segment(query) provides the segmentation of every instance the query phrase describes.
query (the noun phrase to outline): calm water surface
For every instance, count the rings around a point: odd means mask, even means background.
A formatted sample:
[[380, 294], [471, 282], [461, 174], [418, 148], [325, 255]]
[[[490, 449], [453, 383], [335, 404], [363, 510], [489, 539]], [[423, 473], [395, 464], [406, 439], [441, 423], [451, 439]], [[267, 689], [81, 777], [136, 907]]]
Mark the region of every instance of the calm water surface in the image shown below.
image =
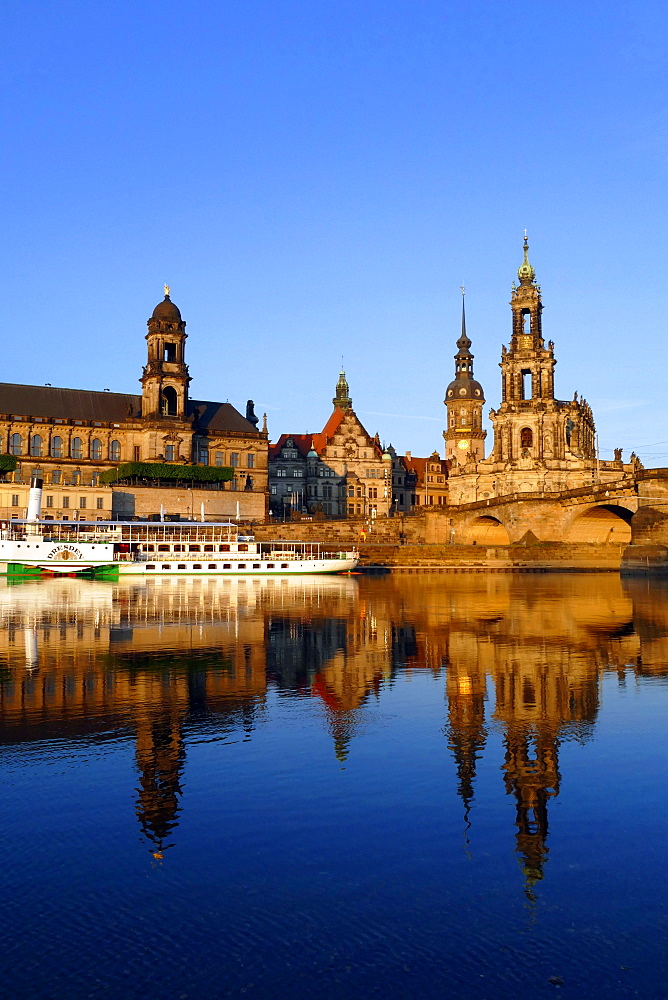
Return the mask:
[[14, 998], [311, 998], [402, 998], [665, 997], [668, 993], [667, 936], [668, 588], [605, 574], [563, 576], [441, 575], [273, 580], [160, 580], [114, 584], [69, 580], [0, 586], [0, 776], [4, 821], [0, 847], [3, 996]]

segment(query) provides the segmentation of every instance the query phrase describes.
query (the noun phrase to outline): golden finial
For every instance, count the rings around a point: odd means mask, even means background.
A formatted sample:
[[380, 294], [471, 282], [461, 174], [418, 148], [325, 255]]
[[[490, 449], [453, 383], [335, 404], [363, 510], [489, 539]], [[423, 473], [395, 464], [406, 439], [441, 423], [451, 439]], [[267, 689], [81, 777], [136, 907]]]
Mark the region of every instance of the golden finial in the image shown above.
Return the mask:
[[465, 287], [463, 284], [461, 287], [460, 285], [462, 296], [466, 295], [465, 294]]
[[169, 297], [170, 293], [170, 286], [166, 284], [165, 283], [164, 288], [165, 297]]

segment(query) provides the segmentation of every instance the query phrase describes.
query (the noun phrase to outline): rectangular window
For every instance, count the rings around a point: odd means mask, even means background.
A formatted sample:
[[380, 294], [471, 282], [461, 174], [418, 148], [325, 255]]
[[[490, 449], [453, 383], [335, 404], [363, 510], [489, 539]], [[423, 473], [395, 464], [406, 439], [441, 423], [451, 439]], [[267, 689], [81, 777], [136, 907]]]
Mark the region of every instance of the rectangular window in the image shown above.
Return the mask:
[[219, 451], [218, 450], [215, 454], [215, 463], [217, 467], [222, 467], [223, 465], [223, 452]]
[[47, 495], [46, 498], [46, 507], [49, 508], [53, 507], [53, 496], [51, 495]]
[[300, 478], [304, 475], [303, 474], [302, 470], [298, 469], [294, 469], [293, 472], [293, 477], [296, 478]]
[[239, 453], [233, 452], [231, 454], [230, 463], [231, 467], [235, 468], [239, 466]]
[[140, 461], [141, 453], [141, 451], [140, 446], [134, 446], [133, 451], [133, 455], [135, 463], [136, 462]]
[[19, 505], [19, 495], [17, 494], [12, 494], [11, 497], [11, 506], [16, 507], [20, 506]]
[[86, 508], [87, 504], [87, 498], [85, 497], [80, 497], [79, 500], [79, 508], [84, 509]]
[[64, 496], [62, 499], [62, 508], [65, 509], [69, 508], [70, 504], [70, 500], [69, 496]]
[[103, 509], [103, 498], [99, 496], [96, 500], [96, 508], [99, 509]]
[[252, 453], [248, 453], [247, 458], [247, 468], [252, 470], [255, 466], [254, 459], [255, 461], [255, 455]]
[[165, 461], [173, 461], [174, 459], [175, 449], [174, 445], [166, 445], [165, 450]]
[[62, 475], [61, 470], [54, 470], [51, 475], [52, 484], [57, 485], [61, 483]]
[[270, 488], [270, 491], [272, 495], [276, 495], [277, 493], [277, 487], [276, 485], [272, 485]]
[[287, 471], [284, 469], [278, 469], [276, 473], [277, 477], [287, 477]]

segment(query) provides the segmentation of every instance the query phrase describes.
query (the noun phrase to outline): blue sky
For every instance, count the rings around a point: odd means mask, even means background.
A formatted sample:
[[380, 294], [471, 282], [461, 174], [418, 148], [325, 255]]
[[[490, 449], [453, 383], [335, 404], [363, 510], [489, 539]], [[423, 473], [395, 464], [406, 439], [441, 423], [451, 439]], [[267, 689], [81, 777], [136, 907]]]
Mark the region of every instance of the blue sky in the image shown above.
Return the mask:
[[320, 430], [328, 417], [342, 356], [356, 410], [368, 430], [402, 451], [424, 454], [443, 449], [444, 391], [452, 376], [461, 305], [460, 284], [466, 284], [468, 329], [488, 407], [499, 405], [499, 356], [510, 335], [509, 291], [519, 263], [524, 226], [544, 299], [544, 335], [556, 344], [556, 390], [561, 399], [581, 392], [593, 406], [603, 458], [618, 446], [637, 451], [647, 466], [668, 464], [668, 410], [666, 406], [666, 172], [668, 137], [665, 6], [658, 3], [497, 2], [250, 0], [206, 2], [29, 2], [3, 4], [0, 74], [3, 326], [2, 381], [138, 392], [147, 320], [167, 281], [187, 323], [193, 397], [228, 400], [242, 409], [250, 396], [268, 416], [270, 435]]

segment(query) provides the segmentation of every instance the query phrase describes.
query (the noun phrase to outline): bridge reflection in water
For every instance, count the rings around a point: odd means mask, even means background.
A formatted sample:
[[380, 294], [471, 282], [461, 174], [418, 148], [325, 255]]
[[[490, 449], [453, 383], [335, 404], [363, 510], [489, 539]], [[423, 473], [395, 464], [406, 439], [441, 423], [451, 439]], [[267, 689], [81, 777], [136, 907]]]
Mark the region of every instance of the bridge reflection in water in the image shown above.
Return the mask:
[[[111, 584], [67, 579], [0, 587], [0, 754], [15, 754], [26, 748], [109, 740], [133, 741], [136, 779], [131, 794], [144, 848], [160, 861], [179, 854], [179, 828], [194, 805], [183, 790], [196, 779], [201, 746], [260, 743], [282, 703], [309, 708], [290, 738], [309, 755], [328, 740], [327, 756], [335, 768], [355, 772], [368, 749], [380, 705], [393, 705], [411, 682], [426, 683], [437, 698], [442, 762], [449, 763], [450, 784], [443, 794], [452, 807], [458, 799], [465, 854], [472, 858], [478, 811], [500, 792], [508, 795], [501, 808], [505, 828], [513, 836], [520, 874], [516, 884], [534, 908], [550, 852], [550, 810], [569, 780], [560, 761], [565, 745], [585, 745], [596, 736], [606, 684], [661, 684], [668, 675], [668, 590], [642, 581], [621, 582], [616, 574], [558, 575], [428, 575], [302, 579], [169, 579]], [[397, 755], [413, 751], [398, 735], [390, 737], [386, 770], [379, 766], [377, 781], [394, 782]]]

